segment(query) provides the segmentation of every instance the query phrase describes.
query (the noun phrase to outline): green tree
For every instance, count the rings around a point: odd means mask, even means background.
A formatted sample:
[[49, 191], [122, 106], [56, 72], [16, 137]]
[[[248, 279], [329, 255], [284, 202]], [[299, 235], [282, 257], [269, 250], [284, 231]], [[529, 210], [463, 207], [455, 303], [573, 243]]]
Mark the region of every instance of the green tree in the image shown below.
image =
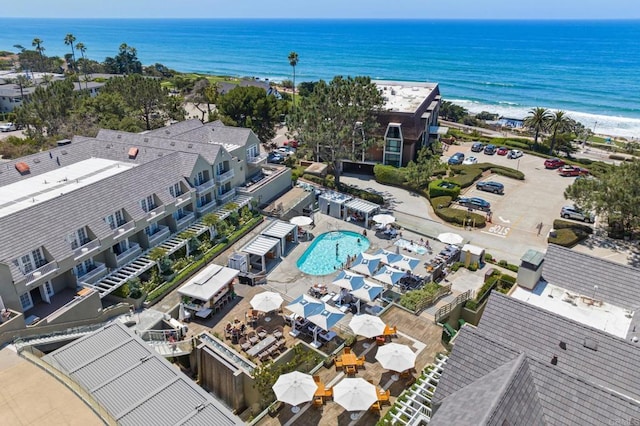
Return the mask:
[[607, 173], [603, 174], [596, 179], [576, 179], [574, 183], [567, 188], [564, 193], [565, 198], [573, 200], [578, 206], [587, 211], [592, 211], [599, 215], [608, 218], [610, 224], [615, 221], [621, 223], [625, 231], [630, 232], [640, 225], [640, 184], [640, 162], [624, 162], [619, 167], [614, 167]]
[[106, 72], [116, 74], [142, 74], [142, 65], [137, 56], [137, 50], [135, 47], [129, 46], [125, 43], [122, 43], [119, 48], [118, 54], [114, 57], [109, 57], [105, 58], [104, 64]]
[[76, 38], [73, 34], [69, 33], [65, 35], [64, 41], [65, 45], [69, 45], [71, 48], [72, 62], [71, 71], [73, 72], [77, 72], [76, 66], [76, 61], [74, 45]]
[[347, 77], [337, 76], [329, 84], [322, 80], [318, 82], [313, 92], [309, 97], [303, 98], [291, 117], [289, 131], [315, 152], [316, 160], [325, 162], [331, 166], [336, 185], [340, 185], [340, 162], [345, 159], [353, 159], [375, 141], [374, 135], [378, 125], [376, 118], [384, 103], [383, 97], [369, 77]]
[[417, 188], [422, 188], [426, 187], [434, 171], [442, 165], [438, 156], [432, 155], [427, 147], [423, 147], [418, 152], [417, 161], [410, 161], [405, 169], [406, 180], [413, 186]]
[[194, 105], [194, 107], [202, 114], [200, 119], [204, 124], [205, 120], [205, 114], [208, 118], [212, 113], [211, 105], [216, 103], [218, 93], [217, 88], [217, 84], [212, 84], [207, 78], [202, 78], [195, 83], [192, 91], [188, 98]]
[[469, 113], [466, 109], [449, 101], [444, 101], [441, 103], [439, 115], [446, 120], [455, 122], [459, 122]]
[[260, 141], [264, 143], [272, 139], [275, 135], [275, 128], [280, 120], [280, 116], [286, 109], [286, 103], [282, 101], [278, 101], [273, 95], [267, 95], [264, 89], [252, 86], [238, 86], [218, 98], [217, 106], [222, 121], [228, 125], [249, 128], [257, 135]]
[[299, 84], [298, 91], [299, 96], [304, 97], [311, 95], [317, 83], [318, 82], [302, 82]]
[[166, 250], [160, 247], [156, 247], [152, 249], [151, 249], [148, 255], [149, 258], [155, 262], [157, 267], [160, 274], [162, 274], [163, 271], [161, 266], [163, 262], [166, 257]]
[[570, 123], [569, 119], [564, 111], [555, 111], [552, 115], [549, 122], [549, 127], [552, 133], [549, 154], [552, 156], [555, 148], [556, 138], [558, 134], [568, 131], [570, 128]]
[[212, 240], [217, 234], [220, 221], [219, 217], [216, 214], [210, 213], [205, 215], [202, 219], [203, 224], [208, 227], [209, 239]]
[[530, 110], [528, 115], [524, 121], [524, 125], [535, 132], [534, 135], [534, 145], [538, 146], [537, 145], [540, 132], [544, 131], [548, 128], [550, 120], [552, 116], [551, 112], [545, 108], [537, 107]]
[[292, 83], [293, 89], [293, 106], [295, 109], [295, 94], [296, 90], [295, 79], [296, 78], [295, 69], [297, 65], [299, 60], [299, 56], [298, 55], [295, 51], [291, 51], [288, 56], [288, 60], [290, 65], [292, 66], [293, 74], [293, 85]]
[[197, 246], [197, 241], [195, 232], [186, 230], [180, 233], [178, 236], [180, 238], [187, 241], [185, 245], [186, 252], [185, 257], [188, 257], [192, 249], [192, 248]]
[[43, 53], [45, 49], [43, 45], [43, 40], [40, 40], [42, 39], [35, 37], [32, 42], [32, 46], [35, 47], [35, 51], [39, 54], [40, 62], [40, 71], [43, 72], [44, 70], [44, 57]]

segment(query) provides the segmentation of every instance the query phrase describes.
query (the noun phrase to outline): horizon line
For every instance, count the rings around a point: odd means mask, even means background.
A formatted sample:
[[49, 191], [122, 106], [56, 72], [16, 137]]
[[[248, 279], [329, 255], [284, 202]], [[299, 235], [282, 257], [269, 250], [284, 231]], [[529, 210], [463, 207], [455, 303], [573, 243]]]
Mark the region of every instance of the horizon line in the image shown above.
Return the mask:
[[28, 17], [22, 16], [6, 17], [0, 19], [17, 19], [66, 20], [177, 20], [244, 20], [261, 21], [284, 20], [327, 21], [419, 21], [472, 21], [495, 22], [513, 21], [526, 22], [560, 22], [564, 21], [585, 22], [640, 21], [640, 17], [596, 18], [565, 17], [557, 18], [522, 18], [516, 17], [494, 18], [475, 18], [471, 17], [453, 18], [438, 17], [420, 18], [398, 17], [387, 18], [379, 17], [270, 17], [266, 18], [256, 17], [169, 17], [80, 17]]

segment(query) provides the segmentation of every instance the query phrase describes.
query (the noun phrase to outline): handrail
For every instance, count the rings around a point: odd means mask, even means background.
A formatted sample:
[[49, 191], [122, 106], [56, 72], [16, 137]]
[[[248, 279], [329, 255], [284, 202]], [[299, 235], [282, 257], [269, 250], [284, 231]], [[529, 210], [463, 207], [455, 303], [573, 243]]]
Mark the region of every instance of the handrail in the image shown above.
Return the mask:
[[79, 247], [74, 250], [74, 258], [77, 259], [89, 253], [102, 245], [99, 239], [94, 239], [96, 240], [92, 240], [85, 244]]
[[467, 291], [456, 296], [456, 298], [451, 302], [445, 305], [438, 309], [434, 315], [434, 319], [435, 323], [439, 323], [442, 318], [446, 316], [457, 306], [464, 303], [473, 297], [473, 290], [467, 290]]
[[46, 275], [57, 270], [58, 268], [58, 263], [55, 261], [46, 264], [32, 271], [25, 276], [25, 280], [27, 284], [28, 284], [36, 280], [41, 278]]

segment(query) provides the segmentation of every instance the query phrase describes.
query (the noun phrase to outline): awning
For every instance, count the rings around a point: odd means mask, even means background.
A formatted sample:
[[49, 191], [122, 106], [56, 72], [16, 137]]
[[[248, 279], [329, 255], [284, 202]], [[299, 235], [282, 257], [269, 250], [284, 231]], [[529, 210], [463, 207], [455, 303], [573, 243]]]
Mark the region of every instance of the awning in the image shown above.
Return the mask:
[[181, 295], [197, 299], [203, 301], [208, 301], [214, 298], [214, 296], [234, 279], [239, 274], [238, 270], [233, 269], [214, 264], [211, 264], [179, 289], [178, 292]]
[[281, 239], [285, 237], [292, 232], [296, 230], [297, 226], [293, 224], [286, 222], [277, 220], [272, 223], [260, 233], [264, 236], [271, 237]]
[[447, 134], [449, 130], [449, 128], [444, 126], [430, 126], [429, 129], [429, 133], [430, 135], [435, 134], [443, 136]]
[[264, 256], [276, 247], [280, 242], [280, 240], [262, 235], [259, 235], [252, 241], [241, 249], [240, 251], [251, 254], [260, 256]]
[[367, 215], [380, 209], [379, 205], [374, 203], [359, 199], [353, 199], [344, 204], [346, 208], [367, 214]]

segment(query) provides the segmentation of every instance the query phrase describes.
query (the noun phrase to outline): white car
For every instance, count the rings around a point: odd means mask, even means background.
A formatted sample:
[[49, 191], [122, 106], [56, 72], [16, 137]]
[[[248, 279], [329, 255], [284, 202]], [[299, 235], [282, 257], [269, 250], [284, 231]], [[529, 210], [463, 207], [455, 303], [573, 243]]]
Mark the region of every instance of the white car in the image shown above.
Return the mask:
[[464, 165], [470, 165], [477, 164], [478, 161], [476, 157], [470, 156], [471, 157], [467, 157], [462, 163]]
[[523, 156], [523, 152], [520, 150], [516, 150], [514, 149], [509, 152], [507, 157], [510, 159], [515, 159], [519, 158]]
[[276, 152], [284, 156], [289, 156], [295, 154], [295, 149], [290, 147], [281, 147], [277, 148]]
[[0, 131], [5, 132], [16, 131], [17, 129], [16, 125], [13, 123], [10, 122], [5, 124], [0, 125]]

